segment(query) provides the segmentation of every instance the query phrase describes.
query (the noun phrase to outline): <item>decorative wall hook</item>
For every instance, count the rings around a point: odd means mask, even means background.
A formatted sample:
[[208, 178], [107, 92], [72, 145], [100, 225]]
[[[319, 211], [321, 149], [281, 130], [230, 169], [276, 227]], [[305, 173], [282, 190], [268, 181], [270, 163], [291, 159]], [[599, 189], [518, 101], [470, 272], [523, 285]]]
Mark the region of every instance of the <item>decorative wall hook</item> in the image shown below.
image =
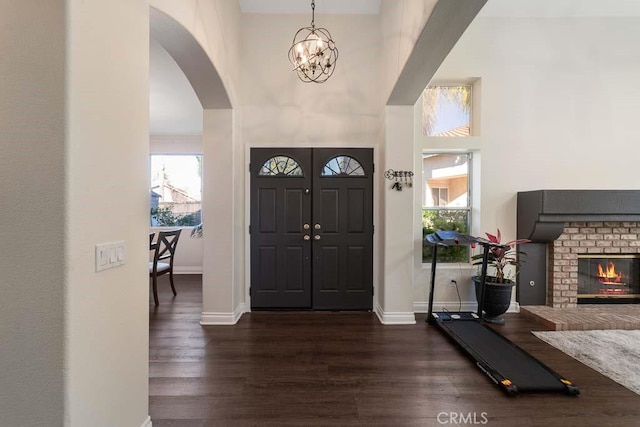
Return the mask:
[[387, 169], [384, 173], [385, 178], [395, 182], [393, 184], [390, 189], [394, 189], [397, 191], [402, 191], [404, 185], [405, 186], [411, 188], [414, 174], [412, 171], [395, 171], [391, 169]]

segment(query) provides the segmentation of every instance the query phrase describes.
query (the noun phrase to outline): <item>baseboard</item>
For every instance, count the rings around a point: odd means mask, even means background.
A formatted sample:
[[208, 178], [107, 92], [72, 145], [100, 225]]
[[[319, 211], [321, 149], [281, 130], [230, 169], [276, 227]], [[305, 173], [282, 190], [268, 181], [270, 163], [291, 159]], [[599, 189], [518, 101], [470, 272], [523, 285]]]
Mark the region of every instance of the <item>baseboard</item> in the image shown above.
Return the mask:
[[[471, 301], [462, 302], [461, 307], [459, 302], [455, 301], [456, 302], [433, 302], [433, 311], [441, 311], [445, 310], [452, 311], [474, 312], [477, 311], [477, 302]], [[428, 302], [414, 302], [413, 306], [415, 313], [428, 313]], [[509, 307], [506, 313], [520, 313], [520, 306], [518, 302], [512, 302]]]
[[[462, 302], [461, 304], [457, 301], [447, 301], [443, 302], [433, 302], [433, 311], [441, 311], [445, 310], [452, 311], [477, 311], [477, 303], [474, 301], [470, 301]], [[428, 313], [428, 302], [414, 302], [413, 305], [415, 313]]]
[[145, 420], [142, 424], [141, 427], [152, 427], [152, 424], [151, 417], [148, 415]]
[[376, 303], [374, 311], [380, 321], [384, 325], [411, 325], [416, 324], [415, 316], [413, 312], [386, 312], [382, 309], [378, 303]]
[[174, 266], [174, 274], [178, 275], [179, 274], [203, 274], [203, 267], [201, 266]]
[[200, 324], [204, 326], [205, 325], [235, 325], [239, 320], [245, 311], [245, 303], [240, 303], [232, 313], [224, 312], [202, 312]]
[[236, 308], [234, 311], [234, 317], [235, 321], [234, 324], [238, 322], [242, 316], [246, 311], [246, 304], [244, 303], [240, 303]]

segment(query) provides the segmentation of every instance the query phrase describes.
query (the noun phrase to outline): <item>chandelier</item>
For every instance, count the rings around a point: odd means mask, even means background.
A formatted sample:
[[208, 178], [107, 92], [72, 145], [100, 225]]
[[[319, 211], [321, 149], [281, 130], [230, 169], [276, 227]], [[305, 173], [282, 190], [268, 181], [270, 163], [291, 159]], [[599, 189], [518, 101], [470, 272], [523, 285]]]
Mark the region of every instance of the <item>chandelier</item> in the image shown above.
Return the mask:
[[338, 56], [338, 50], [328, 30], [324, 28], [316, 28], [314, 23], [315, 17], [315, 0], [312, 0], [311, 4], [312, 12], [311, 26], [300, 28], [294, 36], [292, 45], [288, 53], [289, 59], [293, 66], [299, 78], [304, 82], [324, 83], [333, 73]]

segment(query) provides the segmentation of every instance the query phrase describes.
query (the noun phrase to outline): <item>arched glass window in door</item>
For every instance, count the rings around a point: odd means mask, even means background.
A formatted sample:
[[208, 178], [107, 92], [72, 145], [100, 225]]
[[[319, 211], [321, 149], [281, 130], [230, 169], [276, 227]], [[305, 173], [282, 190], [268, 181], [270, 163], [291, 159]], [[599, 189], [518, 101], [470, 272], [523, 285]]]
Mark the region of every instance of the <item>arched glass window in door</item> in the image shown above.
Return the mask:
[[365, 176], [364, 170], [361, 164], [355, 158], [344, 155], [332, 157], [325, 165], [321, 173], [321, 176]]
[[260, 176], [278, 176], [301, 177], [305, 175], [300, 165], [293, 158], [286, 156], [275, 156], [270, 158], [263, 163], [258, 174]]

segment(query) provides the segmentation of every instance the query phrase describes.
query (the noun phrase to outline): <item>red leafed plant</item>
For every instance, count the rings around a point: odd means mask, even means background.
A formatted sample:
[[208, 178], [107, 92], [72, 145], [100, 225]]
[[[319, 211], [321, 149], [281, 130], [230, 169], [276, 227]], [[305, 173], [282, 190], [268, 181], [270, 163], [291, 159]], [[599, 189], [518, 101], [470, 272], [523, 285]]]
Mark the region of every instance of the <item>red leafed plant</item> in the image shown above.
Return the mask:
[[[526, 256], [525, 252], [517, 250], [517, 245], [531, 241], [528, 239], [517, 239], [505, 243], [501, 243], [501, 233], [498, 228], [496, 235], [485, 233], [490, 242], [502, 245], [504, 247], [492, 247], [489, 249], [487, 266], [494, 268], [495, 279], [491, 279], [496, 283], [505, 283], [505, 267], [511, 265], [516, 267], [519, 266], [517, 255]], [[473, 265], [482, 265], [483, 253], [472, 255]], [[491, 281], [488, 276], [487, 280]]]

